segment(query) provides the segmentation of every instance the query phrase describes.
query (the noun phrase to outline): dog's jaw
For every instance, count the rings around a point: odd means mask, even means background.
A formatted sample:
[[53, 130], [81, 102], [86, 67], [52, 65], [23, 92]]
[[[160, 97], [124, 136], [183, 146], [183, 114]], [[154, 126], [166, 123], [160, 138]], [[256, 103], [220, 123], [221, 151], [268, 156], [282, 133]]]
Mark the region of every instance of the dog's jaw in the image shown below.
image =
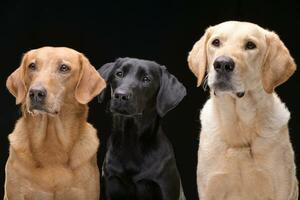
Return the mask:
[[227, 94], [233, 96], [233, 97], [242, 98], [245, 96], [246, 92], [247, 91], [234, 92], [236, 91], [219, 91], [214, 89], [212, 90], [214, 95], [215, 96], [219, 96]]
[[53, 109], [49, 109], [45, 107], [36, 107], [29, 105], [30, 106], [26, 106], [27, 113], [28, 113], [33, 116], [40, 115], [44, 115], [44, 114], [48, 115], [52, 117], [56, 116], [60, 113], [58, 109], [57, 110]]

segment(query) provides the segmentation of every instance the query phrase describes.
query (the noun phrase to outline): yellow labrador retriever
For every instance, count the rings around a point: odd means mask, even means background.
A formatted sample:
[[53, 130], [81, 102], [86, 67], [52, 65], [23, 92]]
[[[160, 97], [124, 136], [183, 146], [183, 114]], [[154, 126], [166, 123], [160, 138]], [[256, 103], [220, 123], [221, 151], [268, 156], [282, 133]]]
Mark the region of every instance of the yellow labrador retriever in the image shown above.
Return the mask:
[[44, 47], [39, 49], [31, 50], [25, 54], [19, 68], [10, 75], [7, 80], [7, 88], [16, 98], [16, 104], [21, 104], [22, 116], [18, 121], [13, 132], [9, 135], [10, 147], [10, 152], [6, 167], [5, 195], [4, 199], [11, 200], [93, 200], [99, 199], [99, 171], [97, 166], [96, 155], [99, 143], [95, 129], [87, 122], [88, 108], [87, 103], [94, 97], [101, 92], [105, 86], [105, 82], [83, 54], [71, 49], [62, 47]]
[[198, 156], [197, 178], [198, 192], [201, 200], [298, 200], [298, 185], [295, 173], [294, 155], [289, 137], [288, 124], [290, 113], [274, 91], [275, 87], [286, 81], [296, 70], [296, 66], [289, 52], [277, 35], [254, 24], [245, 22], [230, 21], [208, 28], [203, 36], [194, 46], [189, 55], [188, 60], [190, 69], [198, 78], [198, 87], [204, 81], [210, 88], [211, 96], [202, 109], [200, 118], [202, 126]]

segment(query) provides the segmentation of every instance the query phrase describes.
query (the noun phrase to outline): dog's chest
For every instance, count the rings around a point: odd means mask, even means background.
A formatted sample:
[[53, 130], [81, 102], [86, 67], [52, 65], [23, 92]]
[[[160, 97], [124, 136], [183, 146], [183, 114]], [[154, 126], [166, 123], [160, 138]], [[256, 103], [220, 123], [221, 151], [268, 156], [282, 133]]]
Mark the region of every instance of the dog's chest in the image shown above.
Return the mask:
[[[65, 151], [65, 150], [57, 141], [53, 140], [52, 141], [46, 140], [43, 144], [39, 146], [32, 144], [31, 149], [24, 154], [19, 151], [15, 151], [12, 157], [17, 159], [13, 159], [11, 163], [12, 168], [22, 177], [30, 177], [30, 182], [34, 185], [31, 187], [41, 187], [47, 190], [55, 187], [69, 185], [71, 182], [74, 173], [70, 167], [68, 162], [70, 157], [69, 153]], [[22, 157], [26, 158], [26, 162], [31, 163], [28, 166], [18, 160]]]
[[62, 187], [67, 186], [71, 184], [74, 177], [74, 172], [69, 167], [62, 165], [49, 166], [45, 167], [39, 166], [33, 167], [25, 166], [19, 163], [18, 160], [13, 159], [13, 160], [8, 161], [8, 168], [15, 173], [17, 177], [24, 179], [24, 181], [28, 183], [28, 187], [33, 188], [37, 190], [43, 190], [47, 191], [52, 190], [57, 187]]
[[[238, 106], [227, 101], [215, 103], [211, 100], [208, 101], [201, 112], [201, 119], [202, 127], [198, 158], [198, 177], [201, 190], [204, 190], [203, 194], [210, 196], [203, 199], [245, 200], [257, 200], [274, 199], [278, 192], [282, 187], [282, 183], [287, 180], [284, 167], [288, 163], [293, 162], [287, 159], [290, 151], [287, 126], [286, 125], [289, 118], [289, 113], [284, 106], [276, 96], [275, 96], [266, 103], [265, 107], [255, 105], [256, 110], [251, 110], [249, 105], [245, 110], [243, 102]], [[253, 115], [254, 111], [257, 114]]]
[[49, 143], [45, 142], [45, 144], [41, 147], [35, 150], [34, 148], [33, 151], [33, 155], [36, 161], [42, 165], [46, 165], [61, 164], [67, 164], [68, 161], [70, 156], [68, 152], [66, 152], [64, 148], [58, 143], [53, 143], [55, 142]]
[[117, 151], [113, 150], [113, 151], [109, 150], [107, 153], [105, 161], [105, 170], [110, 174], [127, 174], [131, 176], [133, 176], [139, 173], [140, 173], [141, 170], [144, 163], [144, 160], [141, 154], [137, 148], [136, 150], [134, 146], [132, 149], [128, 148], [122, 149], [118, 149]]
[[219, 190], [218, 195], [220, 195], [218, 199], [226, 199], [230, 200], [237, 199], [249, 200], [264, 199], [268, 199], [272, 197], [267, 195], [274, 194], [273, 187], [274, 187], [272, 178], [272, 174], [269, 170], [265, 165], [266, 163], [255, 160], [252, 150], [249, 148], [238, 149], [234, 148], [229, 148], [215, 160], [215, 166], [210, 172], [206, 172], [207, 174], [202, 177], [206, 182], [207, 186], [207, 190], [213, 193], [217, 192], [209, 190]]
[[159, 166], [161, 162], [157, 162], [157, 158], [159, 157], [159, 152], [153, 151], [148, 153], [144, 155], [140, 148], [137, 148], [137, 145], [131, 149], [121, 149], [117, 152], [113, 151], [108, 151], [106, 155], [105, 163], [104, 167], [105, 173], [109, 176], [120, 175], [124, 175], [128, 178], [133, 180], [140, 180], [144, 178], [150, 179], [154, 179], [159, 174], [161, 170]]

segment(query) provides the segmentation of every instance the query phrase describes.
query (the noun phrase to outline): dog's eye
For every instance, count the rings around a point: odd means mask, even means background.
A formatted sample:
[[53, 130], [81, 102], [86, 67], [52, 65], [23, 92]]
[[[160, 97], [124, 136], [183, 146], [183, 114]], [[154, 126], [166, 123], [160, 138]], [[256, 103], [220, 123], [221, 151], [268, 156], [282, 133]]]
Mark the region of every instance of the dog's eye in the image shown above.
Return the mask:
[[59, 71], [64, 73], [69, 71], [70, 69], [70, 67], [65, 64], [61, 64], [59, 67]]
[[248, 50], [255, 49], [256, 47], [256, 46], [253, 42], [249, 41], [248, 41], [245, 46], [245, 49]]
[[150, 82], [151, 81], [149, 77], [148, 76], [144, 76], [143, 78], [143, 82]]
[[118, 72], [117, 71], [115, 75], [118, 77], [121, 78], [123, 77], [123, 72], [121, 71]]
[[220, 45], [220, 40], [219, 39], [215, 39], [212, 41], [212, 45], [216, 47], [219, 47]]
[[34, 63], [30, 63], [28, 66], [29, 69], [33, 71], [36, 70], [36, 64]]

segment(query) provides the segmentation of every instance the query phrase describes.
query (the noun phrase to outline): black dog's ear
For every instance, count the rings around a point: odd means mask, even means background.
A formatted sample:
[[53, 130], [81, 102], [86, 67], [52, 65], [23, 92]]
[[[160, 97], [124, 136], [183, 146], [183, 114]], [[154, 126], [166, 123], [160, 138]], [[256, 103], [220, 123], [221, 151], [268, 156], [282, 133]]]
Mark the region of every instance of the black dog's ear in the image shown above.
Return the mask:
[[178, 81], [176, 77], [169, 73], [166, 68], [162, 65], [162, 73], [160, 83], [160, 89], [157, 96], [157, 101], [156, 106], [158, 114], [162, 117], [169, 111], [176, 107], [186, 94], [186, 89], [183, 85], [183, 84]]
[[[107, 86], [108, 89], [109, 85], [109, 82], [108, 82], [115, 65], [115, 62], [110, 62], [112, 63], [107, 63], [105, 64], [97, 70], [99, 74], [103, 77], [106, 82]], [[105, 97], [105, 96], [107, 89], [104, 89], [98, 96], [98, 102], [101, 103], [102, 103]]]

